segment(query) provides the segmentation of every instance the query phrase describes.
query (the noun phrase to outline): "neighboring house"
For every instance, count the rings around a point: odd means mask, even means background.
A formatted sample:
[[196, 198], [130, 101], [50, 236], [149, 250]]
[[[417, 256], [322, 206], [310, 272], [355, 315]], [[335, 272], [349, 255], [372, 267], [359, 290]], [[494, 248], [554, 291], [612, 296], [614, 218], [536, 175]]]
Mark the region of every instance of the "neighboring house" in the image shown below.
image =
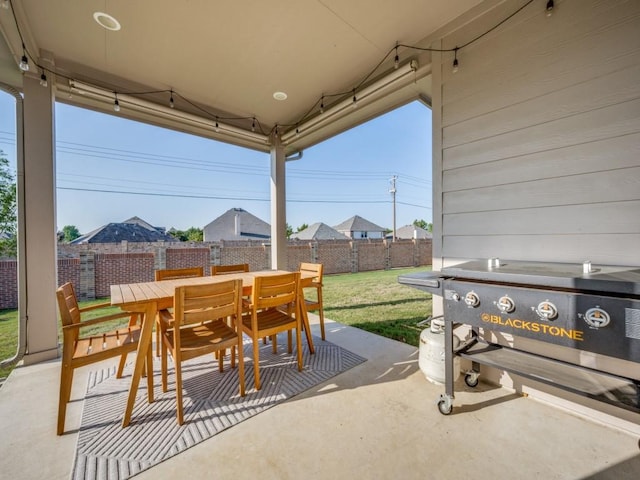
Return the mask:
[[[432, 233], [420, 227], [413, 225], [406, 225], [401, 227], [396, 230], [396, 239], [432, 239]], [[386, 238], [393, 238], [393, 233], [386, 234]]]
[[204, 241], [213, 242], [224, 240], [270, 240], [271, 234], [271, 228], [269, 224], [241, 208], [232, 208], [214, 220], [203, 228]]
[[386, 229], [375, 224], [357, 215], [356, 215], [341, 223], [333, 227], [334, 229], [352, 239], [383, 239], [385, 234]]
[[118, 243], [123, 241], [134, 242], [156, 242], [160, 241], [171, 242], [178, 242], [176, 238], [166, 234], [164, 228], [154, 227], [138, 217], [134, 217], [119, 223], [110, 223], [92, 231], [70, 242], [72, 244], [95, 243]]
[[136, 216], [124, 221], [123, 223], [136, 224], [148, 229], [157, 231], [161, 233], [167, 233], [165, 227], [156, 227], [151, 225], [147, 222], [140, 218]]
[[298, 240], [348, 240], [350, 238], [329, 226], [321, 222], [313, 224], [302, 231], [292, 234], [290, 238]]

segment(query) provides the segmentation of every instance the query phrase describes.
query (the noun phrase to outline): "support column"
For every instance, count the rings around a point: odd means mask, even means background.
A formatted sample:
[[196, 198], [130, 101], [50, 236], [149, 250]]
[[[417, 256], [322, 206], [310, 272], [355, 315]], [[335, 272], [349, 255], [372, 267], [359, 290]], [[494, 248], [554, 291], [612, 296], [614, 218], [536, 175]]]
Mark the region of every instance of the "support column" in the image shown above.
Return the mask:
[[278, 137], [274, 135], [274, 140], [271, 150], [271, 219], [271, 268], [286, 270], [288, 265], [287, 258], [286, 215], [285, 161], [285, 156], [283, 147]]
[[57, 285], [56, 199], [55, 176], [54, 97], [50, 86], [42, 88], [37, 77], [23, 76], [24, 107], [24, 201], [17, 206], [24, 216], [25, 233], [26, 292], [21, 292], [27, 300], [27, 350], [24, 359], [25, 365], [58, 357], [57, 310], [55, 296]]

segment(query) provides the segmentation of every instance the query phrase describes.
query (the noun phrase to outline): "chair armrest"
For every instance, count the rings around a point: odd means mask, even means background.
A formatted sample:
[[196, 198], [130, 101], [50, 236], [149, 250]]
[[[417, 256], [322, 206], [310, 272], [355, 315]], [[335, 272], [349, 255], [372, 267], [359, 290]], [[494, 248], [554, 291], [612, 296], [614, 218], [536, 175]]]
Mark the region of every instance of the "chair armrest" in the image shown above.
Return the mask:
[[91, 319], [84, 320], [79, 323], [63, 326], [63, 330], [67, 330], [78, 329], [94, 325], [121, 318], [127, 318], [131, 316], [131, 314], [127, 312], [122, 312], [114, 314]]
[[165, 309], [164, 310], [160, 310], [158, 313], [158, 318], [160, 322], [161, 325], [165, 328], [173, 328], [174, 318], [171, 312]]
[[98, 309], [103, 308], [110, 307], [112, 306], [110, 302], [104, 302], [106, 303], [102, 303], [84, 307], [80, 308], [79, 309], [80, 314], [81, 313]]

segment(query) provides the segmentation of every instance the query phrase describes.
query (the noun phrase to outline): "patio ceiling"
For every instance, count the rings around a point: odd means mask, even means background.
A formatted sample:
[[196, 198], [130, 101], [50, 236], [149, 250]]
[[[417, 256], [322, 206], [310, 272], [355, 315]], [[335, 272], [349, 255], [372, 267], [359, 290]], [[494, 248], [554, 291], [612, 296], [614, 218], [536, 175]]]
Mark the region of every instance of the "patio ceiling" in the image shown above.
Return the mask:
[[[399, 48], [401, 65], [416, 59], [419, 68], [380, 95], [297, 136], [292, 134], [301, 121], [319, 114], [320, 96], [341, 92], [349, 94], [325, 98], [325, 108], [353, 97], [352, 89], [368, 78], [359, 90], [394, 71], [395, 42], [427, 48], [433, 33], [481, 2], [477, 0], [375, 0], [285, 0], [259, 1], [155, 0], [10, 0], [10, 9], [0, 9], [0, 25], [6, 45], [0, 45], [0, 80], [20, 88], [21, 78], [17, 66], [23, 54], [22, 43], [11, 11], [15, 14], [31, 64], [30, 74], [40, 76], [42, 71], [34, 67], [34, 63], [45, 68], [51, 82], [56, 71], [57, 100], [113, 113], [114, 92], [118, 92], [121, 115], [269, 152], [269, 140], [258, 142], [251, 135], [255, 116], [257, 134], [268, 136], [277, 126], [280, 134], [290, 131], [285, 142], [285, 153], [296, 152], [418, 97], [429, 103], [431, 95], [430, 53]], [[94, 21], [93, 12], [106, 12], [118, 20], [122, 29], [110, 32]], [[84, 95], [68, 86], [71, 78], [105, 90]], [[170, 112], [185, 112], [207, 120], [208, 124], [185, 121]], [[217, 116], [220, 123], [240, 131], [233, 135], [213, 127]], [[175, 109], [168, 111], [170, 90], [174, 90]], [[289, 98], [278, 102], [272, 94], [284, 91]], [[163, 91], [159, 93], [130, 96], [126, 93]], [[138, 98], [145, 108], [127, 103]], [[157, 104], [163, 110], [159, 114], [148, 107]]]

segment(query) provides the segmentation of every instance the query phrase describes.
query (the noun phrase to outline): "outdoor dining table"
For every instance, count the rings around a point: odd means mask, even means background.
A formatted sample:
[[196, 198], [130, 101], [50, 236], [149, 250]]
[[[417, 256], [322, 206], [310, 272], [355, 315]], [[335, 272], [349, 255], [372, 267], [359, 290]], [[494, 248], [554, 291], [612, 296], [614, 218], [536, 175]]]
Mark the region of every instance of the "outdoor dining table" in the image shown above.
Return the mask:
[[[153, 326], [156, 316], [159, 311], [173, 306], [173, 298], [176, 286], [205, 284], [238, 279], [243, 280], [243, 296], [251, 295], [254, 277], [261, 275], [277, 275], [291, 272], [280, 270], [267, 270], [220, 275], [136, 283], [111, 285], [110, 289], [111, 297], [111, 305], [120, 307], [124, 311], [142, 314], [142, 328], [129, 390], [128, 398], [122, 424], [123, 428], [128, 426], [130, 422], [139, 384], [148, 350], [151, 346]], [[314, 348], [311, 336], [308, 318], [304, 299], [299, 302], [301, 310], [301, 317], [310, 352], [314, 354]], [[153, 394], [152, 368], [148, 368], [148, 400], [150, 404], [154, 401]], [[301, 279], [302, 288], [312, 282], [314, 276], [302, 274]]]

